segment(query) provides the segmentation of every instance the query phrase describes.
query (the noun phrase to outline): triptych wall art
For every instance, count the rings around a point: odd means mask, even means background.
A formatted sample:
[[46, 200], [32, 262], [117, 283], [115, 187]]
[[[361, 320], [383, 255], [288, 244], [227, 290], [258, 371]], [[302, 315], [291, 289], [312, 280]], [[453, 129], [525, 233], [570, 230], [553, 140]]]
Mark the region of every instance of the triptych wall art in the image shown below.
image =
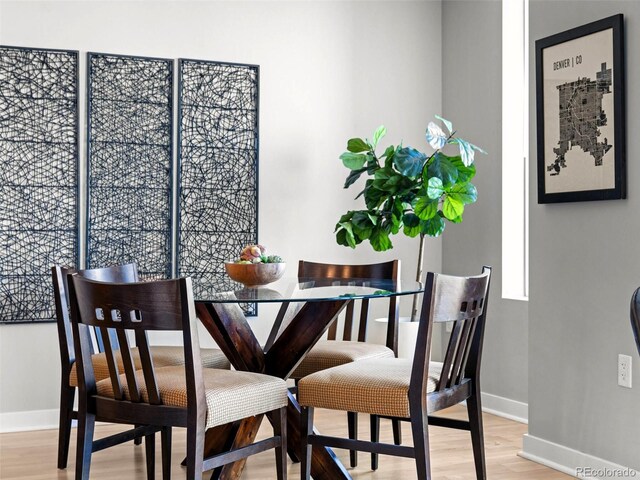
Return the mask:
[[[196, 60], [178, 60], [97, 53], [86, 54], [86, 96], [79, 86], [79, 52], [0, 46], [0, 301], [0, 323], [42, 322], [55, 320], [50, 272], [51, 264], [90, 268], [136, 261], [143, 279], [192, 276], [197, 298], [205, 298], [210, 292], [233, 287], [224, 272], [223, 261], [234, 258], [245, 244], [257, 242], [258, 188], [258, 116], [259, 66]], [[86, 149], [79, 150], [79, 105], [86, 104]], [[255, 315], [256, 306], [248, 306], [246, 312]], [[81, 179], [78, 171], [87, 172]]]

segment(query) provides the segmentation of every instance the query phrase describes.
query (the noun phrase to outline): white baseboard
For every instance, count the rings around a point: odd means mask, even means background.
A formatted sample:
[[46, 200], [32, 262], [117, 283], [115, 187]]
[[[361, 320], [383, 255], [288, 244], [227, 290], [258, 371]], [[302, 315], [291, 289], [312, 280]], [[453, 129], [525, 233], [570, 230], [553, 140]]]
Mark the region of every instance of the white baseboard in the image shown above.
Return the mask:
[[51, 409], [49, 410], [41, 410], [14, 412], [0, 413], [0, 433], [4, 433], [39, 430], [58, 429], [58, 409]]
[[640, 479], [640, 471], [612, 463], [608, 461], [540, 438], [525, 434], [523, 438], [523, 449], [518, 455], [526, 459], [536, 462], [577, 478], [591, 480], [615, 478], [628, 479]]
[[524, 424], [528, 424], [528, 404], [514, 400], [486, 393], [482, 393], [482, 407], [483, 412], [509, 419]]

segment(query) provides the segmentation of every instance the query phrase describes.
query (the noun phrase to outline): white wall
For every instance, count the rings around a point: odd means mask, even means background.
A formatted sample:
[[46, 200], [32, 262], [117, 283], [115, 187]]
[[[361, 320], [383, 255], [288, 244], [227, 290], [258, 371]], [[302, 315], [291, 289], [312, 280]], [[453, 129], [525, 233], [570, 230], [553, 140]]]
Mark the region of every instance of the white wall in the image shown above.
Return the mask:
[[[394, 238], [395, 249], [382, 255], [373, 252], [369, 246], [361, 246], [355, 251], [334, 244], [333, 227], [341, 214], [354, 206], [353, 199], [358, 190], [354, 187], [346, 191], [341, 188], [347, 173], [337, 158], [351, 136], [368, 136], [383, 122], [389, 130], [389, 142], [404, 142], [419, 148], [425, 147], [423, 132], [432, 115], [441, 111], [441, 0], [406, 2], [267, 2], [159, 2], [61, 2], [1, 1], [0, 6], [0, 44], [177, 58], [182, 57], [260, 64], [260, 194], [259, 241], [286, 258], [292, 269], [301, 258], [319, 261], [350, 262], [381, 261], [398, 257], [403, 261], [403, 278], [413, 278], [417, 252], [417, 241], [400, 237]], [[59, 376], [57, 336], [54, 324], [33, 325], [0, 325], [0, 413], [54, 409], [58, 407]], [[429, 270], [441, 269], [441, 240], [429, 240], [425, 267]], [[273, 309], [261, 305], [260, 318], [252, 321], [260, 337], [268, 330]], [[211, 341], [204, 332], [201, 341], [206, 345]], [[409, 311], [409, 300], [402, 307]], [[86, 80], [81, 76], [81, 90]]]

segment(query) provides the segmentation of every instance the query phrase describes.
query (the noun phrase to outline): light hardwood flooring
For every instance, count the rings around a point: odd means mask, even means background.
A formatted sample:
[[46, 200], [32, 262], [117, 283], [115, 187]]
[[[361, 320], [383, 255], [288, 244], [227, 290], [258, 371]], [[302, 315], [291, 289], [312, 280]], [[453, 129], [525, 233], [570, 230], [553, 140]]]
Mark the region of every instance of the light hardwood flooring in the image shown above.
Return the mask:
[[[74, 478], [75, 428], [72, 433], [72, 442], [68, 470], [56, 470], [57, 430], [2, 434], [0, 438], [0, 480], [22, 479], [37, 480], [70, 480]], [[522, 434], [526, 433], [527, 426], [491, 415], [485, 414], [485, 447], [487, 460], [488, 480], [556, 480], [572, 478], [561, 473], [521, 458], [517, 454], [521, 447]], [[439, 480], [471, 480], [475, 478], [470, 438], [468, 432], [432, 427], [430, 431], [432, 470], [433, 478]], [[146, 478], [144, 456], [144, 448], [128, 443], [93, 454], [90, 478], [97, 480], [142, 480]], [[359, 453], [359, 466], [349, 470], [354, 479], [386, 480], [409, 479], [415, 478], [415, 467], [412, 459], [384, 456], [380, 456], [379, 469], [374, 472], [369, 469], [370, 462], [368, 453]], [[249, 480], [275, 479], [275, 467], [273, 450], [249, 458], [242, 478]], [[346, 435], [346, 415], [340, 412], [317, 410], [316, 423], [322, 433], [334, 435]], [[174, 429], [172, 463], [172, 478], [185, 479], [185, 472], [180, 463], [185, 453], [185, 437], [183, 429]], [[119, 431], [121, 427], [110, 425], [101, 425], [96, 428], [96, 437]], [[380, 440], [390, 442], [391, 438], [390, 422], [382, 420]], [[361, 438], [366, 439], [369, 434], [367, 415], [361, 415], [359, 427]], [[444, 412], [451, 417], [465, 418], [466, 414], [463, 407], [455, 407]], [[299, 464], [289, 464], [288, 472], [290, 480], [299, 478]], [[348, 452], [335, 450], [344, 464], [348, 466]], [[405, 443], [410, 444], [409, 424], [405, 424], [403, 430]], [[162, 478], [159, 458], [160, 448], [158, 440], [157, 451], [157, 478]], [[266, 436], [268, 431], [264, 424], [259, 435]]]

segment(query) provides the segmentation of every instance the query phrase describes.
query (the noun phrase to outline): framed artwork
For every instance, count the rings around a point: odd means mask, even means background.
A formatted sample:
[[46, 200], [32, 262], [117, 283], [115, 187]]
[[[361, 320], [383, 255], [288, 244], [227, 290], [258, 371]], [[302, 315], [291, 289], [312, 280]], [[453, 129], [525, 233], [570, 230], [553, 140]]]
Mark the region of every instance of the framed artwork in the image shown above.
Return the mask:
[[[258, 237], [259, 79], [259, 67], [255, 65], [185, 59], [179, 59], [178, 111], [178, 204], [177, 275], [193, 277], [194, 296], [199, 299], [209, 298], [215, 292], [238, 289], [238, 285], [231, 281], [224, 268], [224, 262], [236, 258], [245, 245], [257, 243]], [[248, 316], [257, 315], [257, 304], [242, 305]]]
[[74, 51], [4, 46], [0, 48], [0, 323], [27, 323], [55, 321], [51, 265], [77, 266], [78, 254], [78, 127], [78, 52]]
[[168, 59], [95, 53], [87, 53], [87, 209], [86, 265], [90, 268], [136, 262], [142, 279], [172, 278], [172, 208], [173, 91], [173, 61]]
[[550, 203], [618, 199], [626, 198], [625, 121], [625, 85], [623, 15], [619, 14], [536, 41], [537, 144], [538, 165], [538, 203]]

